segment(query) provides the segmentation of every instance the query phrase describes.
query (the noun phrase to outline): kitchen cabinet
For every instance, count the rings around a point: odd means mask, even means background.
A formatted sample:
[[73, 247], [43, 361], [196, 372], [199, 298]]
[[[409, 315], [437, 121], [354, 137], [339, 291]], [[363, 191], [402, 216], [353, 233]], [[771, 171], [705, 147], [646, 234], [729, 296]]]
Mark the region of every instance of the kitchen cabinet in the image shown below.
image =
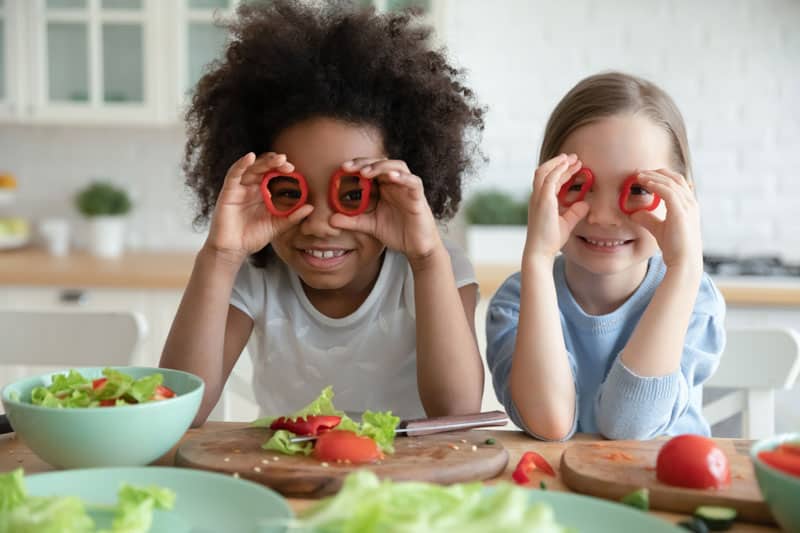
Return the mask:
[[30, 122], [97, 122], [148, 123], [157, 122], [162, 112], [162, 99], [159, 91], [160, 73], [163, 69], [159, 38], [162, 32], [159, 2], [155, 0], [37, 0], [25, 3], [25, 24], [30, 85], [29, 98], [23, 117]]
[[[231, 15], [242, 0], [0, 0], [0, 121], [28, 124], [76, 124], [175, 125], [180, 123], [194, 87], [209, 63], [221, 56], [227, 41], [227, 31], [217, 23]], [[440, 26], [445, 0], [365, 0], [380, 12], [417, 6], [424, 10], [427, 22]]]
[[21, 97], [25, 92], [24, 77], [21, 72], [23, 65], [21, 61], [22, 37], [21, 29], [23, 22], [22, 14], [18, 4], [9, 0], [0, 0], [0, 120], [14, 121], [20, 117], [21, 109]]

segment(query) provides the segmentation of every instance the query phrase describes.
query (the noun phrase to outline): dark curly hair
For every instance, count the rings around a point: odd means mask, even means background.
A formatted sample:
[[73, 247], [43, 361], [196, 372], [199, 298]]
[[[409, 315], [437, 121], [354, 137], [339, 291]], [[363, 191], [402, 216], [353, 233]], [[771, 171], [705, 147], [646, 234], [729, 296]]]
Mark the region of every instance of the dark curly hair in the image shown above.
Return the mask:
[[236, 19], [227, 23], [232, 37], [223, 58], [211, 64], [208, 71], [200, 80], [186, 116], [188, 138], [183, 163], [187, 185], [199, 197], [195, 225], [207, 223], [229, 166], [246, 152], [265, 153], [282, 130], [311, 117], [322, 116], [375, 127], [381, 132], [388, 157], [403, 159], [423, 181], [427, 200], [436, 219], [447, 219], [455, 214], [461, 199], [462, 176], [472, 168], [473, 156], [479, 155], [478, 138], [483, 128], [484, 109], [476, 104], [473, 92], [462, 84], [462, 72], [449, 65], [443, 51], [433, 51], [428, 46], [432, 28], [417, 23], [411, 10], [377, 15], [372, 8], [361, 8], [342, 1], [311, 4], [288, 0], [274, 0], [269, 2], [241, 4]]

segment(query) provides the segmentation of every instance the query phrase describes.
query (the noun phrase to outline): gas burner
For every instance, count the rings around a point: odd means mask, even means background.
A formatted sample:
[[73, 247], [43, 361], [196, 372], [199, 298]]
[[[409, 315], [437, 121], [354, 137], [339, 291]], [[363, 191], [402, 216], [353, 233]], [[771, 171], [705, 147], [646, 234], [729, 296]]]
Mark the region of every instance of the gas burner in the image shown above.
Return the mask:
[[744, 257], [717, 255], [704, 255], [704, 270], [710, 274], [725, 276], [752, 276], [775, 277], [779, 276], [790, 277], [800, 277], [800, 263], [785, 263], [779, 256], [754, 256]]

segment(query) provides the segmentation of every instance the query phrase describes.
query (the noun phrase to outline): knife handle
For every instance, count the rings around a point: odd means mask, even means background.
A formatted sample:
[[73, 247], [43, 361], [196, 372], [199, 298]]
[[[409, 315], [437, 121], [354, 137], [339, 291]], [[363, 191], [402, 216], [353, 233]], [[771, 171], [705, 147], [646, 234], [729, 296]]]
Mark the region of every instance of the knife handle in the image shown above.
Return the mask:
[[508, 424], [508, 416], [503, 411], [491, 411], [472, 414], [408, 420], [401, 422], [398, 427], [398, 430], [404, 430], [405, 435], [410, 436], [415, 436], [463, 430], [480, 427], [502, 426]]

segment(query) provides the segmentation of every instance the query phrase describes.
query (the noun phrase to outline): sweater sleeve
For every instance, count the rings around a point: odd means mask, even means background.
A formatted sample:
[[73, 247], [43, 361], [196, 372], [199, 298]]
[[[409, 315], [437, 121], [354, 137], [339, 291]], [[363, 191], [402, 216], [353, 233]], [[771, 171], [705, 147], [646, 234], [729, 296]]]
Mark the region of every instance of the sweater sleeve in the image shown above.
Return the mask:
[[673, 434], [678, 426], [681, 432], [709, 434], [708, 425], [702, 417], [699, 390], [716, 369], [725, 344], [725, 302], [709, 277], [704, 275], [686, 335], [680, 366], [674, 373], [665, 376], [643, 377], [635, 374], [622, 363], [618, 354], [604, 382], [600, 387], [594, 402], [597, 429], [609, 439], [649, 439], [664, 434]]
[[[519, 322], [520, 292], [520, 274], [516, 273], [506, 280], [496, 293], [490, 302], [486, 320], [487, 350], [486, 349], [487, 365], [490, 370], [497, 399], [504, 407], [508, 415], [515, 424], [532, 436], [541, 440], [547, 440], [533, 432], [524, 422], [512, 398], [509, 381]], [[569, 432], [562, 440], [568, 440], [575, 432], [577, 427], [579, 399], [576, 386], [575, 410], [572, 427]], [[567, 352], [573, 379], [576, 374], [575, 361], [573, 355]]]

